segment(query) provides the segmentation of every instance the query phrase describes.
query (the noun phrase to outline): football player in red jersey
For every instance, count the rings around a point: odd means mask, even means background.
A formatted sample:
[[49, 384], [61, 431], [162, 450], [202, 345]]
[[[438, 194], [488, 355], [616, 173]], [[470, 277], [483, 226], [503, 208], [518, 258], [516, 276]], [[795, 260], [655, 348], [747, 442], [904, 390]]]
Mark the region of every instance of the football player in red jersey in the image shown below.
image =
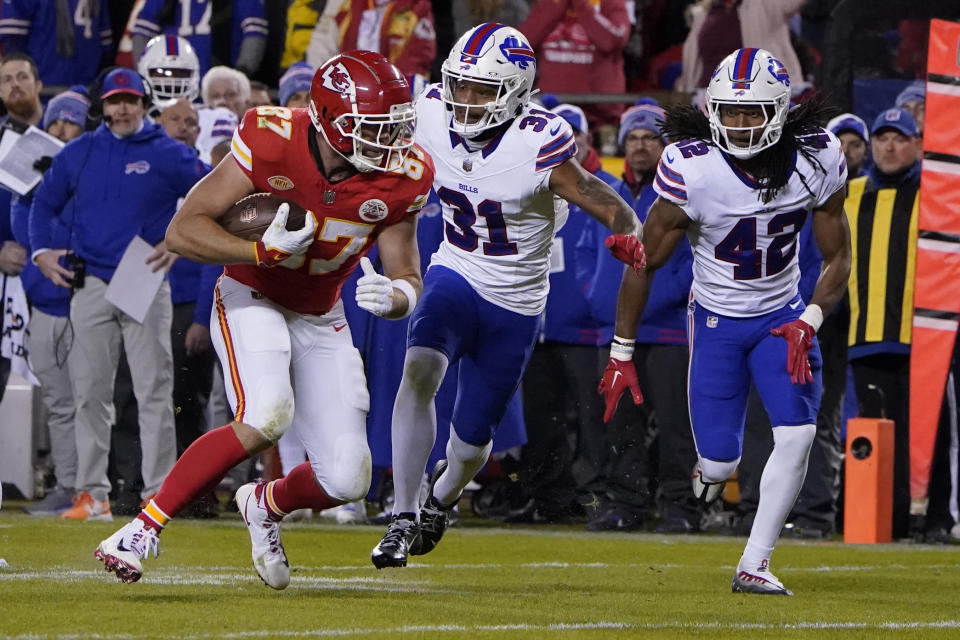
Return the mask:
[[[235, 498], [251, 534], [253, 563], [264, 583], [277, 590], [289, 584], [289, 566], [278, 534], [281, 516], [299, 508], [325, 509], [365, 496], [370, 482], [371, 460], [364, 427], [369, 400], [361, 357], [354, 347], [339, 296], [342, 283], [360, 262], [365, 274], [357, 283], [357, 305], [378, 316], [400, 319], [411, 312], [422, 287], [416, 238], [416, 213], [426, 200], [433, 180], [433, 162], [413, 142], [414, 112], [406, 79], [381, 55], [358, 50], [333, 57], [314, 73], [309, 108], [259, 107], [247, 112], [232, 142], [232, 159], [222, 162], [191, 191], [166, 232], [169, 249], [196, 261], [228, 265], [217, 285], [212, 337], [224, 370], [236, 420], [201, 437], [184, 452], [157, 494], [136, 518], [101, 543], [94, 554], [125, 583], [142, 576], [142, 559], [157, 549], [159, 532], [182, 507], [214, 488], [232, 466], [275, 443], [292, 422], [297, 422], [309, 459], [278, 481], [243, 485]], [[288, 206], [283, 204], [259, 243], [228, 234], [215, 220], [246, 194], [272, 191], [309, 209], [303, 229], [286, 231]], [[377, 240], [384, 274], [376, 274], [364, 255]]]

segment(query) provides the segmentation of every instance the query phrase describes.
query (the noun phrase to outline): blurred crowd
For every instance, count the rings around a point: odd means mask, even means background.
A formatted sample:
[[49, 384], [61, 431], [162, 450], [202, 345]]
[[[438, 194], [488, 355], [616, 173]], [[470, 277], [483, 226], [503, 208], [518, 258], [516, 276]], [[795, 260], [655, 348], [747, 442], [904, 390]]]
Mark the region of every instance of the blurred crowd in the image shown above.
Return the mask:
[[[827, 126], [842, 142], [850, 178], [846, 210], [857, 249], [847, 303], [828, 317], [818, 335], [824, 358], [824, 393], [810, 469], [785, 533], [806, 538], [827, 538], [841, 530], [845, 420], [851, 416], [891, 417], [895, 422], [894, 535], [944, 543], [959, 540], [955, 390], [946, 392], [927, 505], [911, 504], [909, 488], [909, 330], [881, 330], [910, 325], [925, 98], [927, 27], [931, 17], [960, 18], [948, 2], [885, 3], [880, 8], [838, 0], [475, 0], [449, 3], [424, 0], [238, 0], [5, 0], [0, 11], [0, 127], [21, 134], [36, 126], [63, 143], [86, 137], [33, 165], [44, 180], [27, 194], [0, 189], [0, 272], [21, 286], [31, 320], [19, 340], [43, 398], [44, 436], [36, 443], [37, 463], [47, 470], [43, 499], [24, 507], [31, 514], [86, 520], [139, 513], [184, 449], [205, 431], [231, 421], [221, 369], [211, 349], [210, 322], [219, 267], [200, 265], [166, 252], [162, 235], [181, 197], [230, 151], [230, 141], [247, 108], [305, 108], [315, 68], [340, 51], [358, 48], [382, 52], [408, 77], [415, 96], [440, 77], [439, 66], [457, 37], [480, 22], [498, 21], [521, 29], [537, 53], [539, 102], [572, 125], [580, 164], [615, 189], [643, 220], [656, 195], [652, 186], [663, 147], [664, 106], [689, 101], [701, 105], [710, 73], [728, 52], [745, 46], [765, 48], [785, 64], [796, 100], [822, 89], [839, 113]], [[606, 229], [574, 208], [555, 241], [547, 306], [532, 361], [471, 498], [477, 516], [527, 523], [582, 522], [593, 531], [654, 529], [663, 533], [748, 532], [758, 501], [760, 474], [773, 443], [761, 403], [750, 401], [742, 464], [722, 501], [705, 511], [690, 491], [690, 470], [697, 460], [686, 408], [687, 306], [692, 275], [690, 251], [678, 251], [657, 277], [640, 327], [634, 359], [647, 402], [637, 407], [624, 403], [608, 425], [596, 388], [611, 342], [620, 266], [604, 248]], [[390, 411], [378, 409], [377, 396], [392, 405], [402, 364], [403, 323], [351, 318], [356, 346], [364, 356], [373, 404], [367, 426], [376, 471], [368, 502], [350, 503], [324, 514], [346, 524], [390, 515]], [[140, 321], [117, 308], [106, 290], [126, 249], [137, 236], [147, 242], [151, 270], [168, 272]], [[304, 460], [290, 432], [256, 463], [245, 463], [186, 513], [195, 517], [218, 517], [225, 493], [257, 475], [275, 478]], [[800, 236], [801, 294], [809, 298], [821, 266], [808, 226]], [[439, 203], [434, 197], [421, 214], [422, 265], [439, 243]], [[0, 357], [0, 395], [17, 356]], [[882, 271], [869, 257], [873, 243], [890, 258]], [[880, 208], [891, 201], [887, 227], [876, 229]], [[347, 286], [343, 294], [348, 316], [359, 313]], [[441, 388], [437, 415], [450, 417]], [[28, 429], [1, 417], [0, 429]], [[132, 159], [135, 150], [152, 158], [146, 166]]]

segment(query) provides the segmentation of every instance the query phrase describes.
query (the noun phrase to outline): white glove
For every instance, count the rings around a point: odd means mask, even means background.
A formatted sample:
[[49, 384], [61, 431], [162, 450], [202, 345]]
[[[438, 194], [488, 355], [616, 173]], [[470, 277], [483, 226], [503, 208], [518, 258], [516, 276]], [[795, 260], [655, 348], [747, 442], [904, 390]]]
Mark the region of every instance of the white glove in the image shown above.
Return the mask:
[[[264, 262], [275, 264], [295, 255], [301, 255], [306, 252], [313, 240], [317, 222], [313, 214], [309, 212], [305, 219], [303, 228], [295, 231], [288, 231], [286, 227], [289, 211], [289, 203], [282, 203], [279, 208], [273, 220], [263, 235], [260, 242], [265, 250]], [[258, 251], [258, 258], [261, 257]]]
[[359, 307], [382, 318], [393, 309], [393, 283], [388, 277], [376, 273], [370, 259], [363, 256], [359, 262], [364, 275], [358, 279], [356, 287], [355, 298]]

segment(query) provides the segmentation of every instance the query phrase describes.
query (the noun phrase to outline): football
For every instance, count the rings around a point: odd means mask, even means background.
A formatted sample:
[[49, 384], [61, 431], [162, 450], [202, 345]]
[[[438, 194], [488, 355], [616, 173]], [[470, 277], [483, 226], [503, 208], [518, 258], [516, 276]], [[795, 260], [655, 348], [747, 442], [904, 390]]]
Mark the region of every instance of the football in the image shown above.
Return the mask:
[[267, 228], [273, 220], [280, 205], [285, 202], [289, 204], [289, 211], [286, 227], [290, 232], [303, 228], [307, 210], [295, 202], [272, 193], [264, 192], [251, 194], [237, 202], [218, 219], [219, 224], [228, 232], [241, 238], [252, 241], [259, 241]]

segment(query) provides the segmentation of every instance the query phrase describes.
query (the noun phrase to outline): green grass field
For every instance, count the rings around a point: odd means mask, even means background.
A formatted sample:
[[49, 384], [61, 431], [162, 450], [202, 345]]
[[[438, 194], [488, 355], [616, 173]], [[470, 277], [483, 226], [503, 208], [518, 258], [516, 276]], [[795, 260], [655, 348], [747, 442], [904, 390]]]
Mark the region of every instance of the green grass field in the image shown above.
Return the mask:
[[10, 565], [0, 570], [0, 638], [136, 640], [158, 639], [367, 638], [495, 639], [534, 638], [872, 638], [885, 637], [960, 638], [960, 548], [905, 544], [851, 547], [838, 542], [811, 543], [783, 540], [774, 557], [773, 570], [797, 595], [792, 598], [731, 594], [729, 584], [744, 538], [587, 533], [577, 526], [507, 528], [468, 518], [468, 525], [450, 530], [439, 548], [403, 569], [378, 571], [369, 563], [369, 552], [382, 534], [382, 527], [340, 527], [313, 523], [284, 525], [283, 539], [293, 568], [292, 584], [282, 593], [265, 588], [250, 565], [248, 533], [236, 515], [213, 521], [177, 521], [163, 534], [160, 558], [148, 560], [140, 583], [121, 585], [91, 556], [96, 544], [123, 523], [70, 523], [19, 514], [18, 503], [8, 503], [0, 513], [0, 554]]

